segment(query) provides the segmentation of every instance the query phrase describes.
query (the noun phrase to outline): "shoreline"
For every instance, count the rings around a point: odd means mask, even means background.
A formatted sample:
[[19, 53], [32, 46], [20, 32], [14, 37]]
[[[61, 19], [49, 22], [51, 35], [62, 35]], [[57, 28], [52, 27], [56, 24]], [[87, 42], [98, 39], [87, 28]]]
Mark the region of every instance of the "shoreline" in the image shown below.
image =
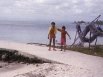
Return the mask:
[[[67, 46], [66, 50], [72, 50], [73, 52], [77, 52], [85, 54], [94, 56], [103, 57], [103, 45], [98, 45], [94, 46], [96, 45], [91, 45], [91, 48], [90, 48], [86, 46], [82, 47], [83, 46], [77, 46], [73, 45], [75, 46], [68, 45]], [[28, 43], [26, 44], [32, 45], [43, 46], [48, 47], [48, 44], [40, 43]], [[56, 47], [58, 49], [60, 49], [61, 45], [60, 47], [60, 44], [57, 44]]]
[[[29, 56], [28, 54], [35, 56], [39, 57], [40, 58], [52, 61], [54, 61], [54, 63], [45, 63], [39, 64], [41, 63], [33, 64], [27, 64], [29, 63], [25, 64], [24, 62], [24, 66], [19, 68], [17, 68], [14, 70], [1, 73], [0, 72], [0, 77], [61, 77], [65, 76], [68, 77], [68, 76], [75, 77], [102, 77], [103, 75], [103, 68], [102, 70], [103, 64], [103, 58], [101, 57], [93, 56], [81, 53], [74, 51], [66, 50], [66, 52], [62, 52], [57, 49], [57, 51], [48, 51], [48, 47], [44, 46], [32, 45], [20, 43], [9, 42], [5, 41], [0, 41], [0, 48], [4, 48], [9, 49], [21, 51], [20, 52], [25, 55], [28, 56]], [[28, 53], [26, 54], [23, 53]], [[60, 63], [55, 63], [58, 62]], [[8, 75], [9, 73], [9, 76]]]

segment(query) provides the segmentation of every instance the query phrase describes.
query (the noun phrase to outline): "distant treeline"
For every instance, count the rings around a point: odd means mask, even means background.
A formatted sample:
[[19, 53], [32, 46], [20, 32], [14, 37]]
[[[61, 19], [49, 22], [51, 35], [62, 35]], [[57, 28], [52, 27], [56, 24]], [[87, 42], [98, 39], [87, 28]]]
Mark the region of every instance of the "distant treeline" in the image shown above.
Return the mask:
[[[97, 21], [94, 23], [98, 25], [103, 25], [103, 21], [101, 20]], [[89, 23], [91, 22], [81, 21], [77, 21], [78, 23], [82, 24], [83, 23]], [[75, 22], [76, 22], [76, 21], [75, 21]]]
[[103, 25], [103, 21], [101, 20], [94, 22], [98, 25]]

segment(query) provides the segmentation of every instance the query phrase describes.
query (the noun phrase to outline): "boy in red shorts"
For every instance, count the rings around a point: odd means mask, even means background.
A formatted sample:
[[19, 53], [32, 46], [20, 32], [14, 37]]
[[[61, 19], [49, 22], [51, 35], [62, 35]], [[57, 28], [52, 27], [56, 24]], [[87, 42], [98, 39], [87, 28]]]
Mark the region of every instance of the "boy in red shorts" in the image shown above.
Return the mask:
[[[64, 52], [66, 48], [66, 35], [68, 35], [69, 37], [71, 39], [70, 35], [68, 34], [68, 32], [65, 30], [66, 29], [65, 26], [62, 26], [62, 29], [56, 29], [61, 32], [61, 52], [63, 48], [64, 48]], [[64, 46], [64, 47], [63, 47]]]

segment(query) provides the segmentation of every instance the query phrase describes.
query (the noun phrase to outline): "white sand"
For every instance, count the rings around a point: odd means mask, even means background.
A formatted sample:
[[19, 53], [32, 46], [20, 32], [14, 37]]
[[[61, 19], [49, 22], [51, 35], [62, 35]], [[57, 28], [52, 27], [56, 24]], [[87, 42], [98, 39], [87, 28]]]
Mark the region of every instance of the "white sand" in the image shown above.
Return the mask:
[[[0, 66], [1, 68], [0, 68], [0, 75], [3, 73], [5, 73], [5, 72], [10, 72], [10, 71], [13, 71], [18, 69], [24, 67], [25, 64], [21, 64], [21, 63], [7, 63], [7, 62], [2, 62], [2, 61], [0, 61]], [[5, 75], [5, 74], [4, 75]], [[1, 77], [1, 76], [0, 76]]]
[[[13, 64], [6, 66], [8, 67], [6, 71], [0, 72], [0, 77], [69, 77], [67, 76], [72, 77], [93, 77], [93, 74], [90, 70], [81, 68], [68, 65], [60, 64], [55, 64], [46, 63], [42, 64], [38, 64], [32, 65], [33, 64], [28, 65], [24, 64], [25, 65], [21, 64], [19, 64], [13, 65]], [[18, 68], [17, 67], [17, 66], [23, 66]], [[15, 70], [14, 68], [15, 66]], [[9, 70], [10, 69], [12, 70]]]
[[92, 77], [93, 76], [91, 72], [88, 70], [87, 70], [80, 68], [72, 66], [66, 65], [61, 64], [63, 65], [60, 64], [48, 64], [44, 63], [46, 64], [41, 64], [37, 66], [34, 66], [35, 69], [32, 71], [22, 74], [17, 75], [14, 77]]
[[[45, 72], [42, 73], [46, 73], [48, 72], [44, 71], [43, 67], [44, 66], [45, 66], [44, 68], [48, 67], [48, 68], [52, 66], [54, 67], [55, 66], [55, 68], [45, 76], [48, 77], [102, 77], [103, 75], [103, 58], [95, 56], [88, 55], [77, 52], [70, 51], [62, 52], [58, 50], [56, 51], [48, 51], [48, 48], [46, 47], [37, 46], [33, 45], [29, 45], [25, 44], [17, 43], [2, 41], [0, 41], [0, 48], [4, 48], [13, 49], [19, 50], [21, 52], [25, 52], [30, 54], [35, 55], [42, 58], [58, 62], [65, 64], [68, 64], [66, 65], [56, 65], [45, 64], [40, 66], [41, 69], [37, 69], [36, 71], [38, 72], [43, 71]], [[35, 71], [36, 67], [35, 67], [31, 65], [27, 66], [27, 65], [23, 67], [13, 71], [9, 71], [5, 73], [5, 72], [1, 74], [0, 73], [0, 77], [13, 77], [17, 75], [20, 77], [24, 77], [20, 74], [30, 73], [32, 75], [30, 71]], [[63, 69], [68, 71], [65, 72], [63, 71], [59, 68], [63, 68]], [[59, 70], [55, 73], [58, 74], [54, 76], [55, 72], [54, 70]], [[26, 77], [33, 77], [31, 76], [23, 76]], [[37, 74], [35, 73], [37, 72], [33, 72], [33, 75], [35, 74], [34, 73]], [[70, 68], [71, 68], [70, 70], [66, 70]], [[34, 76], [35, 77], [36, 77], [38, 76]], [[72, 74], [71, 72], [72, 70]], [[64, 74], [65, 73], [67, 74]], [[19, 74], [21, 75], [18, 75]]]

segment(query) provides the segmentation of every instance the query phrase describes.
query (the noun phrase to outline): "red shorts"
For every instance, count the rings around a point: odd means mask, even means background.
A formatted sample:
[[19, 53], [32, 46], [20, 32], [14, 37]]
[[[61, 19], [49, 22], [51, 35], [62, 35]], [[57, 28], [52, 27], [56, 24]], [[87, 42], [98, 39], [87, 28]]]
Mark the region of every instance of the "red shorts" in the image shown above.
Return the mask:
[[66, 45], [66, 39], [65, 38], [61, 38], [61, 45]]

